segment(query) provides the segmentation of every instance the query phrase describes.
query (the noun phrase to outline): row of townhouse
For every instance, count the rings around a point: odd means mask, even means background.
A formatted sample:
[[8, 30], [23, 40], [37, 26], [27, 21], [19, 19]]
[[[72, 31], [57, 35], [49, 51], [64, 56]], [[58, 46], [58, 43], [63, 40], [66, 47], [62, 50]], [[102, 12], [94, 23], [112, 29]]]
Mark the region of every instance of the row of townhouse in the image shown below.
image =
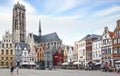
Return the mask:
[[91, 61], [97, 64], [103, 64], [107, 63], [110, 66], [120, 66], [120, 20], [119, 20], [115, 23], [117, 24], [114, 30], [114, 32], [109, 31], [108, 27], [104, 27], [104, 30], [102, 35], [89, 34], [87, 35], [83, 38], [75, 43], [74, 50], [74, 51], [78, 51], [77, 55], [78, 53], [77, 61], [81, 64], [85, 66], [86, 66], [87, 63]]
[[[3, 39], [0, 43], [0, 67], [5, 67], [20, 66], [24, 68], [31, 68], [36, 66], [37, 64], [39, 68], [43, 68], [45, 66], [45, 67], [49, 67], [50, 65], [54, 65], [54, 62], [56, 62], [55, 66], [56, 64], [57, 66], [58, 62], [61, 62], [61, 64], [63, 60], [62, 56], [63, 57], [62, 51], [58, 50], [61, 49], [60, 46], [54, 47], [56, 45], [52, 45], [54, 44], [52, 43], [56, 41], [50, 42], [49, 41], [49, 46], [44, 43], [34, 44], [36, 43], [32, 40], [30, 40], [28, 39], [27, 43], [23, 42], [17, 43], [13, 43], [12, 38], [13, 40], [12, 36], [13, 35], [8, 32], [10, 31], [7, 31], [3, 37]], [[61, 59], [55, 59], [54, 57], [58, 58], [61, 57]], [[41, 67], [42, 65], [43, 67]], [[61, 52], [58, 52], [59, 51]]]

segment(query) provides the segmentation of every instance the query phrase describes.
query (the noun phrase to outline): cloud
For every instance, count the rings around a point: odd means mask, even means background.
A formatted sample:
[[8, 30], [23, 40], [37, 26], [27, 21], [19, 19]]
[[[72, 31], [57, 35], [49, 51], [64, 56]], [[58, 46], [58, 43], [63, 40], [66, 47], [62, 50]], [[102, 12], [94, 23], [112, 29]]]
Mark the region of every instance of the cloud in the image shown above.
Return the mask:
[[46, 13], [50, 12], [49, 13], [53, 14], [57, 14], [65, 12], [69, 10], [72, 10], [74, 8], [79, 7], [83, 5], [88, 3], [90, 1], [88, 0], [50, 0], [52, 1], [47, 0], [44, 4], [44, 8], [45, 8], [44, 12]]
[[103, 16], [104, 16], [112, 14], [117, 12], [120, 11], [119, 8], [120, 10], [120, 6], [115, 6], [113, 7], [112, 7], [102, 10], [95, 12], [97, 13], [93, 15], [96, 16], [100, 16], [98, 17]]
[[[98, 17], [88, 17], [84, 15], [84, 12], [86, 12], [86, 10], [89, 14], [89, 10], [87, 10], [91, 8], [89, 8], [84, 10], [84, 8], [75, 10], [71, 12], [76, 14], [75, 15], [71, 15], [57, 16], [53, 15], [56, 13], [59, 13], [57, 14], [64, 12], [68, 10], [70, 10], [79, 6], [81, 6], [85, 4], [89, 4], [89, 2], [89, 0], [87, 0], [88, 2], [88, 3], [85, 3], [84, 0], [79, 0], [81, 1], [75, 0], [61, 0], [60, 4], [59, 1], [60, 0], [51, 0], [51, 2], [48, 0], [48, 2], [45, 2], [45, 5], [43, 4], [46, 9], [43, 11], [45, 11], [49, 14], [35, 14], [38, 13], [38, 10], [36, 9], [29, 3], [24, 0], [20, 0], [20, 4], [21, 2], [26, 8], [26, 23], [27, 33], [33, 32], [34, 34], [38, 34], [39, 20], [39, 19], [41, 20], [42, 32], [43, 35], [46, 34], [54, 32], [57, 32], [59, 37], [63, 40], [63, 43], [68, 44], [72, 44], [76, 41], [80, 40], [84, 36], [89, 33], [91, 34], [92, 33], [101, 34], [101, 33], [104, 28], [104, 26], [108, 26], [107, 25], [111, 28], [114, 28], [115, 24], [115, 22], [120, 16], [120, 15], [116, 15], [107, 17], [108, 18], [103, 17], [99, 19], [99, 16], [101, 16], [100, 12], [102, 12], [102, 10], [98, 12]], [[0, 5], [0, 9], [3, 9], [0, 12], [0, 32], [1, 30], [0, 36], [2, 36], [6, 30], [8, 30], [12, 31], [12, 9], [15, 2], [16, 1], [10, 0], [10, 2], [6, 4], [10, 5], [8, 6], [6, 7], [5, 5], [1, 6]], [[114, 6], [114, 10], [113, 8], [105, 9], [107, 10], [111, 13], [110, 14], [114, 12], [117, 12], [119, 7], [118, 6]], [[83, 14], [81, 16], [81, 11], [84, 11]], [[7, 9], [6, 11], [7, 7], [9, 8], [8, 11]], [[105, 15], [109, 14], [110, 13], [106, 13]], [[42, 5], [41, 7], [43, 7]], [[88, 5], [87, 7], [89, 7]], [[105, 10], [104, 11], [105, 13]], [[49, 13], [50, 12], [52, 13]]]

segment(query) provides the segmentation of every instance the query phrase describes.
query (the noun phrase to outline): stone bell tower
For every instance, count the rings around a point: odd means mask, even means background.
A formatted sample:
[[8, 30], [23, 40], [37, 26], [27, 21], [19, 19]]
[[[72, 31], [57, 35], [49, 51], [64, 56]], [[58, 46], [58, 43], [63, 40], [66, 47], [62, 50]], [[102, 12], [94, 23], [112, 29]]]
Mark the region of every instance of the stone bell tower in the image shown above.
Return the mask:
[[21, 4], [18, 2], [18, 3], [14, 5], [13, 12], [12, 25], [12, 30], [13, 42], [16, 43], [25, 42], [26, 38], [26, 12], [25, 14], [26, 11], [25, 6]]

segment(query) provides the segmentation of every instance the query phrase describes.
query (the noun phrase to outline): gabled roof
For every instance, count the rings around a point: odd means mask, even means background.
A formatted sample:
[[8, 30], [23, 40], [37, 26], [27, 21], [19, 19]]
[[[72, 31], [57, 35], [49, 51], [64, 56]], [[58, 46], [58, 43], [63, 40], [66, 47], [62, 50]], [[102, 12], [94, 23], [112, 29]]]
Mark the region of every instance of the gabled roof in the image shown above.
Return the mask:
[[98, 38], [103, 37], [101, 35], [91, 34], [86, 40], [94, 38]]
[[[41, 36], [35, 35], [33, 33], [34, 41], [37, 43], [43, 42], [54, 41], [61, 41], [56, 32], [55, 33], [51, 33], [46, 35]], [[31, 37], [31, 32], [30, 35]]]
[[98, 38], [103, 37], [101, 35], [91, 34], [87, 34], [85, 37], [78, 41], [79, 42], [83, 40], [86, 40], [94, 38]]
[[85, 37], [78, 41], [79, 42], [83, 40], [86, 40], [90, 35], [91, 34], [87, 34]]

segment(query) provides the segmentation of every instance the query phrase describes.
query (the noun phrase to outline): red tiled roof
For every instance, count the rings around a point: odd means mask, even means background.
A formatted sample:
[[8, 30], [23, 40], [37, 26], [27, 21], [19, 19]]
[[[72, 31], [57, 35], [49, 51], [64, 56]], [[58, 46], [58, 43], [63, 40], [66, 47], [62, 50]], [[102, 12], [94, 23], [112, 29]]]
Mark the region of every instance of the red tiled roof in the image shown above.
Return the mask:
[[109, 32], [111, 38], [113, 38], [114, 34], [114, 32]]

